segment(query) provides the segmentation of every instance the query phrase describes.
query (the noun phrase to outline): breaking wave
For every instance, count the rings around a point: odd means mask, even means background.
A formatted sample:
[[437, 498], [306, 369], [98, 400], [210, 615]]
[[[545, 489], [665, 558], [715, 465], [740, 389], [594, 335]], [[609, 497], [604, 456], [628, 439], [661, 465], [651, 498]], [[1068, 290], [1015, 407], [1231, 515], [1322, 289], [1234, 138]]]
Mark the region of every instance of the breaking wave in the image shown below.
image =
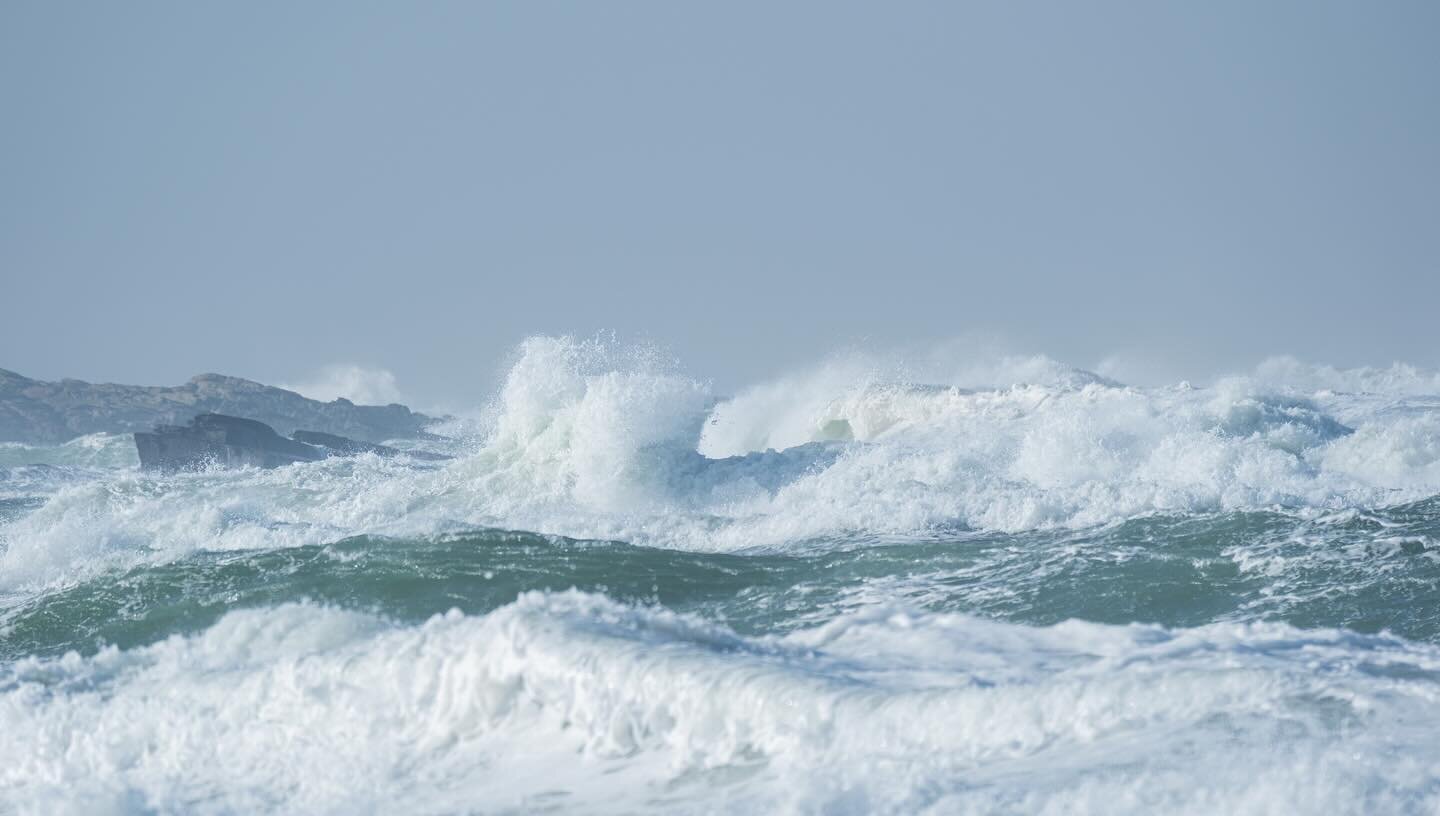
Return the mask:
[[157, 475], [139, 471], [129, 437], [96, 435], [54, 447], [0, 446], [0, 813], [671, 812], [940, 813], [1408, 813], [1440, 810], [1440, 603], [1440, 376], [1407, 366], [1342, 371], [1281, 358], [1215, 383], [1138, 387], [1037, 357], [839, 355], [810, 369], [722, 397], [653, 348], [540, 336], [521, 344], [495, 401], [477, 416], [447, 425], [449, 462], [366, 455], [275, 468]]
[[[1405, 367], [1350, 373], [1274, 360], [1250, 375], [1210, 386], [1131, 387], [1041, 358], [1011, 359], [940, 373], [850, 357], [722, 399], [653, 350], [539, 336], [524, 342], [476, 441], [455, 444], [461, 458], [443, 467], [369, 457], [297, 465], [277, 470], [156, 477], [128, 468], [86, 478], [58, 471], [43, 489], [26, 485], [45, 502], [1, 527], [0, 586], [56, 582], [80, 570], [175, 556], [196, 549], [265, 548], [319, 544], [358, 534], [424, 536], [477, 527], [501, 527], [694, 551], [793, 551], [851, 538], [924, 536], [939, 530], [1017, 531], [1102, 525], [1146, 515], [1273, 509], [1305, 516], [1415, 501], [1440, 493], [1440, 397], [1428, 395], [1435, 378]], [[34, 477], [9, 467], [0, 484]]]
[[202, 633], [132, 650], [19, 661], [0, 672], [0, 717], [9, 727], [0, 747], [0, 785], [19, 806], [49, 813], [144, 810], [166, 812], [527, 812], [537, 809], [768, 812], [1418, 812], [1439, 807], [1440, 651], [1389, 637], [1271, 625], [1220, 624], [1185, 630], [1072, 622], [1039, 629], [951, 615], [876, 609], [782, 636], [746, 637], [704, 620], [574, 592], [531, 593], [483, 617], [449, 613], [409, 627], [361, 613], [303, 604], [232, 613]]

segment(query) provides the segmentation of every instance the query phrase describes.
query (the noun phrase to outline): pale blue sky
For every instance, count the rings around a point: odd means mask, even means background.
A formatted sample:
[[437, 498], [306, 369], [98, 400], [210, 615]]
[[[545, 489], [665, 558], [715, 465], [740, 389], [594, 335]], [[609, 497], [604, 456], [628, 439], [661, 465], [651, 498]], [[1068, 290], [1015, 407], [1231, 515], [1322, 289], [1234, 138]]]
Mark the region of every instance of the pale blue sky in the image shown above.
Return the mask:
[[7, 1], [0, 6], [0, 363], [29, 375], [169, 384], [206, 369], [294, 383], [326, 364], [352, 362], [394, 370], [402, 391], [421, 403], [477, 400], [513, 344], [528, 333], [610, 330], [656, 339], [723, 389], [805, 362], [843, 344], [920, 342], [980, 331], [1082, 366], [1119, 351], [1161, 360], [1193, 375], [1283, 352], [1335, 364], [1440, 361], [1440, 5], [1432, 2], [1007, 3], [92, 3]]

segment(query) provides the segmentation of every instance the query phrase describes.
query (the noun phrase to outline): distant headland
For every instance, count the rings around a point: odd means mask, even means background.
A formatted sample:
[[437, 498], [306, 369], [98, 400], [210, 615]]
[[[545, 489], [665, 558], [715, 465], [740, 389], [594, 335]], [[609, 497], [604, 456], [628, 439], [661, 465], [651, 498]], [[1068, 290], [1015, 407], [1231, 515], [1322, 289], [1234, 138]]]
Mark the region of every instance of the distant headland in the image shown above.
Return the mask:
[[342, 397], [327, 403], [307, 398], [295, 392], [240, 378], [211, 373], [201, 374], [178, 386], [137, 386], [64, 379], [52, 382], [31, 379], [0, 368], [0, 441], [33, 444], [57, 444], [86, 434], [145, 432], [158, 425], [184, 425], [200, 414], [215, 413], [250, 418], [265, 423], [286, 436], [304, 428], [377, 444], [388, 439], [426, 438], [426, 428], [440, 419], [413, 411], [403, 405], [357, 405]]

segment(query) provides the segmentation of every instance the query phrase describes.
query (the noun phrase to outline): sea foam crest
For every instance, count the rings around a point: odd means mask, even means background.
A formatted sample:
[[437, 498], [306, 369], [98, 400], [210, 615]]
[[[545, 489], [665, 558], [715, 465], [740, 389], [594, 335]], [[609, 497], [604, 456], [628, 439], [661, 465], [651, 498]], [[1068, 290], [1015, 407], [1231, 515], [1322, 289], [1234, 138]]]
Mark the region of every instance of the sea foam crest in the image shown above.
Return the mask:
[[20, 661], [0, 669], [0, 718], [8, 727], [0, 748], [0, 799], [34, 812], [486, 812], [557, 805], [593, 813], [646, 809], [850, 813], [979, 812], [1416, 812], [1440, 807], [1436, 699], [1440, 651], [1392, 638], [1264, 625], [1219, 624], [1191, 630], [1071, 623], [1037, 629], [958, 616], [875, 610], [783, 637], [748, 638], [702, 620], [572, 592], [530, 594], [483, 617], [448, 614], [408, 628], [366, 615], [301, 604], [231, 613], [205, 632], [133, 650]]
[[852, 355], [721, 399], [652, 349], [539, 336], [523, 342], [491, 410], [485, 439], [442, 468], [369, 456], [256, 471], [153, 477], [129, 469], [53, 486], [44, 506], [0, 526], [0, 586], [66, 580], [77, 571], [174, 556], [196, 549], [271, 547], [328, 542], [351, 534], [425, 535], [479, 525], [710, 551], [812, 547], [855, 535], [906, 536], [955, 527], [1004, 531], [1098, 525], [1140, 515], [1277, 508], [1301, 514], [1394, 504], [1440, 494], [1440, 397], [1417, 395], [1428, 379], [1407, 369], [1393, 375], [1354, 375], [1366, 387], [1381, 388], [1404, 373], [1398, 392], [1307, 391], [1292, 370], [1283, 381], [1267, 381], [1269, 369], [1209, 386], [1130, 387], [1041, 358], [1010, 358], [983, 365], [930, 366], [926, 371]]

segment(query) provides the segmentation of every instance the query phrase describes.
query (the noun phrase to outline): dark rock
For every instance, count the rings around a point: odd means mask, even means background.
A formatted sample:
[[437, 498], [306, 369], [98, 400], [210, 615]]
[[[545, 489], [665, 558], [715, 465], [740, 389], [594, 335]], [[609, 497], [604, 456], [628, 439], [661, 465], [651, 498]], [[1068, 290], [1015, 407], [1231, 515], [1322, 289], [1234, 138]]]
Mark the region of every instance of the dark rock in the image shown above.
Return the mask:
[[310, 445], [323, 448], [335, 455], [357, 455], [363, 453], [373, 453], [383, 456], [392, 456], [401, 452], [396, 448], [349, 439], [338, 435], [308, 430], [297, 430], [291, 435], [294, 440]]
[[100, 432], [118, 433], [146, 431], [157, 425], [182, 425], [200, 414], [211, 413], [254, 418], [287, 435], [302, 427], [373, 443], [398, 438], [433, 438], [423, 430], [436, 419], [411, 411], [403, 405], [361, 406], [341, 398], [328, 403], [308, 399], [294, 392], [224, 375], [203, 374], [177, 387], [153, 387], [90, 383], [69, 379], [53, 382], [36, 381], [0, 368], [0, 440], [36, 444], [57, 444], [78, 436]]
[[142, 469], [170, 472], [215, 466], [272, 468], [300, 462], [316, 461], [334, 456], [351, 456], [368, 453], [384, 456], [406, 455], [416, 459], [445, 460], [451, 457], [423, 452], [405, 452], [392, 447], [363, 442], [332, 434], [314, 431], [296, 431], [291, 439], [281, 436], [267, 424], [251, 419], [208, 413], [196, 416], [186, 426], [162, 425], [149, 432], [136, 432], [134, 436]]
[[134, 436], [142, 468], [149, 470], [173, 471], [202, 468], [210, 466], [271, 468], [304, 461], [315, 461], [325, 458], [325, 453], [313, 446], [280, 436], [269, 425], [253, 420], [217, 414], [200, 414], [186, 426], [158, 426], [151, 432], [136, 432]]
[[324, 432], [304, 430], [298, 430], [291, 435], [297, 441], [324, 449], [329, 455], [340, 456], [350, 456], [369, 453], [387, 457], [404, 453], [412, 458], [430, 461], [450, 460], [450, 456], [422, 451], [402, 451], [393, 447], [363, 442]]

